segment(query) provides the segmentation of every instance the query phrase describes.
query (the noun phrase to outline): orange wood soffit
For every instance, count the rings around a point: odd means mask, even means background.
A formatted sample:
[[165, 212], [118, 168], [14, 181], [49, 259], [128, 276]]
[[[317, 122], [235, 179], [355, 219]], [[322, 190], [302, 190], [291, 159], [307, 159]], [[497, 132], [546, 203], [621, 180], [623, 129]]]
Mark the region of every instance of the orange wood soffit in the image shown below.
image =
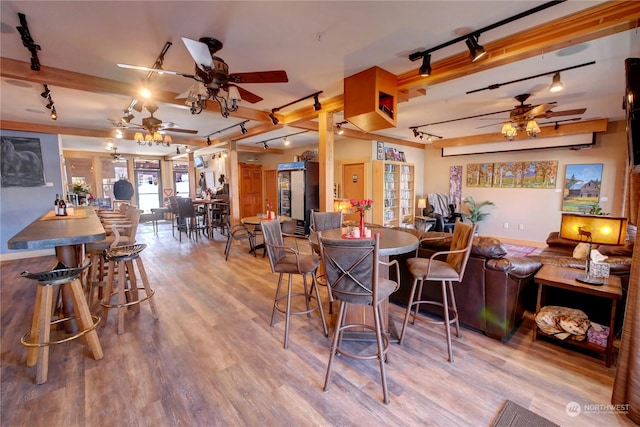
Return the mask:
[[[556, 131], [553, 125], [541, 127], [541, 132], [538, 134], [537, 139], [578, 134], [598, 132], [606, 132], [608, 123], [608, 119], [600, 119], [574, 123], [570, 123], [559, 125]], [[483, 134], [457, 138], [451, 138], [434, 141], [432, 146], [436, 148], [442, 148], [458, 146], [463, 146], [493, 142], [505, 141], [505, 137], [499, 132]], [[524, 131], [519, 131], [515, 139], [516, 140], [531, 139]]]

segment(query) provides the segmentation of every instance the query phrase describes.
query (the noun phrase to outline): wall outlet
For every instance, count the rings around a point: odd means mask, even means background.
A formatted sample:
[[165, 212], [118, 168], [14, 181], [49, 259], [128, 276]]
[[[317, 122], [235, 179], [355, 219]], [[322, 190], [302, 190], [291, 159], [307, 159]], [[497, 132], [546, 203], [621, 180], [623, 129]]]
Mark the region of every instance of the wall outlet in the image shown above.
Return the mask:
[[508, 222], [504, 222], [503, 227], [503, 228], [507, 229], [509, 228], [509, 224]]
[[518, 227], [519, 230], [524, 230], [524, 224], [519, 224]]

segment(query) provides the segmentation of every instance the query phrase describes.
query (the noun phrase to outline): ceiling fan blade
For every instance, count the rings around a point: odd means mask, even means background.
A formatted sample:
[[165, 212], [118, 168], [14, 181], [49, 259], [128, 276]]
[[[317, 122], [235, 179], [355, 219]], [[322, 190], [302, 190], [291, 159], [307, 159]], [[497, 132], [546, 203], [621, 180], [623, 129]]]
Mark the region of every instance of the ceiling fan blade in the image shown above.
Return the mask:
[[237, 88], [239, 92], [242, 99], [243, 100], [251, 103], [255, 103], [259, 102], [263, 100], [263, 98], [241, 87], [233, 85], [233, 86]]
[[530, 117], [534, 117], [553, 107], [553, 106], [557, 104], [557, 102], [550, 102], [552, 103], [547, 103], [534, 106], [525, 114], [523, 114], [523, 116]]
[[230, 80], [236, 83], [281, 83], [288, 82], [288, 77], [285, 70], [275, 70], [273, 71], [250, 72], [244, 73], [234, 73], [229, 75]]
[[586, 110], [586, 108], [579, 108], [581, 109], [566, 110], [553, 112], [555, 111], [547, 111], [537, 115], [533, 117], [535, 118], [545, 118], [547, 119], [560, 116], [577, 115], [583, 114]]
[[117, 66], [123, 68], [132, 69], [142, 71], [152, 72], [160, 74], [165, 74], [182, 76], [192, 78], [195, 76], [192, 74], [188, 74], [180, 72], [168, 70], [153, 68], [146, 67], [127, 64], [118, 63]]
[[199, 41], [192, 40], [182, 36], [182, 40], [194, 61], [198, 67], [204, 71], [204, 67], [214, 68], [212, 56], [207, 45]]

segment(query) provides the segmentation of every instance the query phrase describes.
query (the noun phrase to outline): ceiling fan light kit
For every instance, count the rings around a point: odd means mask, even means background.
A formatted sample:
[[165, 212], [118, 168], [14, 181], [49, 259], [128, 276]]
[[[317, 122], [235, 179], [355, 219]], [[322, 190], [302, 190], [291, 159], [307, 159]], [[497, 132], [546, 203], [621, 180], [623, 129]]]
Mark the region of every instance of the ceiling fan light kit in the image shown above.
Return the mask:
[[163, 73], [185, 77], [193, 79], [200, 83], [206, 92], [197, 94], [189, 98], [190, 104], [190, 110], [192, 114], [200, 114], [206, 107], [208, 99], [216, 101], [223, 117], [228, 118], [231, 112], [237, 111], [239, 102], [243, 100], [253, 103], [262, 101], [261, 97], [236, 85], [243, 83], [281, 83], [288, 82], [288, 77], [284, 70], [267, 71], [230, 74], [228, 66], [222, 58], [215, 56], [215, 53], [223, 47], [223, 43], [212, 37], [203, 37], [196, 41], [182, 36], [182, 41], [195, 63], [195, 74], [191, 74], [162, 69], [157, 63], [151, 68], [122, 64], [118, 64], [119, 67], [128, 68], [155, 73]]

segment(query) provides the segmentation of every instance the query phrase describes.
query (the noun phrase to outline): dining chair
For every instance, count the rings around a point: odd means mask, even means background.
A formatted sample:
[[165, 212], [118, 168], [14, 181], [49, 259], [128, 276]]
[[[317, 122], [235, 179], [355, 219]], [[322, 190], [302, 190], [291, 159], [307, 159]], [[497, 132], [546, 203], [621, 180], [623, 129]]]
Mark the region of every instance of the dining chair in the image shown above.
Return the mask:
[[[379, 265], [395, 266], [397, 278], [399, 275], [399, 267], [397, 259], [388, 263], [380, 260], [379, 254], [380, 242], [380, 233], [375, 233], [372, 239], [330, 239], [322, 236], [322, 230], [317, 233], [322, 258], [324, 261], [326, 278], [332, 297], [339, 301], [339, 310], [332, 340], [330, 354], [325, 378], [324, 391], [328, 391], [335, 355], [343, 355], [355, 359], [366, 360], [377, 359], [379, 363], [384, 402], [389, 403], [386, 375], [387, 354], [389, 347], [389, 339], [383, 328], [383, 302], [400, 287], [397, 282], [381, 277], [379, 273]], [[343, 340], [345, 331], [354, 330], [360, 332], [363, 328], [375, 331], [376, 353], [351, 352], [346, 349]], [[361, 322], [349, 323], [348, 309], [349, 305], [368, 306], [373, 308], [374, 325], [365, 325]]]
[[227, 260], [232, 246], [233, 241], [240, 241], [247, 240], [249, 243], [251, 252], [253, 252], [255, 258], [256, 257], [255, 242], [255, 236], [247, 226], [243, 224], [237, 224], [229, 227], [228, 218], [227, 219], [227, 240], [224, 251], [225, 257], [225, 261]]
[[[197, 211], [192, 200], [189, 198], [178, 198], [177, 200], [179, 216], [184, 222], [184, 229], [185, 233], [190, 239], [193, 235], [197, 242], [199, 232], [204, 232], [206, 226], [204, 223], [204, 214]], [[179, 240], [181, 241], [182, 228], [180, 228]]]
[[[457, 338], [461, 336], [458, 318], [458, 314], [452, 282], [462, 282], [471, 250], [476, 226], [459, 221], [455, 224], [449, 250], [436, 252], [429, 258], [418, 257], [418, 252], [422, 242], [435, 239], [427, 237], [421, 239], [415, 257], [407, 260], [407, 266], [414, 279], [410, 293], [400, 337], [400, 345], [404, 342], [405, 335], [409, 318], [413, 316], [412, 324], [414, 324], [421, 304], [426, 304], [443, 308], [442, 321], [438, 320], [425, 319], [425, 322], [445, 325], [449, 362], [453, 362], [453, 355], [451, 339], [451, 323], [455, 325]], [[422, 290], [425, 280], [428, 284], [440, 281], [442, 294], [442, 302], [422, 299]]]
[[[271, 317], [270, 326], [273, 327], [276, 310], [285, 314], [285, 325], [284, 348], [288, 348], [289, 327], [291, 315], [301, 315], [305, 314], [309, 317], [312, 312], [319, 311], [325, 337], [328, 337], [328, 331], [319, 293], [315, 278], [315, 273], [320, 260], [316, 254], [305, 255], [291, 247], [284, 245], [282, 230], [278, 220], [261, 221], [261, 229], [263, 234], [266, 250], [268, 254], [272, 273], [278, 273], [279, 277]], [[293, 292], [293, 275], [301, 275], [303, 280], [303, 292]], [[292, 309], [292, 298], [303, 299], [305, 307], [300, 309]], [[286, 292], [281, 292], [284, 274], [288, 275], [288, 286]], [[309, 275], [312, 280], [312, 287], [308, 288], [307, 279]], [[311, 303], [312, 298], [316, 300], [315, 304]], [[315, 295], [311, 294], [315, 289]], [[285, 307], [280, 306], [284, 303]]]

